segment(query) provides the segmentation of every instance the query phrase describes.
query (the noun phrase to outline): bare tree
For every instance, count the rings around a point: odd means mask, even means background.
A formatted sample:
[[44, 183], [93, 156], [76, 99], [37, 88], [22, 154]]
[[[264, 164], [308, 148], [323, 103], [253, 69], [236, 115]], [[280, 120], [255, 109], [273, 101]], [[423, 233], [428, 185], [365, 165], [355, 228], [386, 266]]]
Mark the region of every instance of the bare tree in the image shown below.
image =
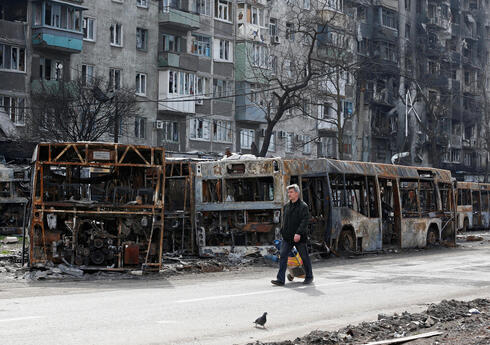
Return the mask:
[[110, 90], [110, 85], [99, 77], [94, 77], [89, 80], [79, 77], [71, 81], [59, 81], [55, 83], [39, 82], [38, 86], [32, 95], [32, 110], [28, 120], [34, 138], [38, 140], [55, 141], [91, 141], [113, 139], [117, 141], [120, 131], [124, 132], [130, 118], [137, 115], [139, 107], [136, 100], [135, 91], [128, 88], [120, 88], [116, 90]]
[[[309, 8], [305, 8], [303, 1], [286, 1], [288, 25], [284, 28], [286, 39], [282, 44], [269, 46], [269, 59], [263, 59], [260, 52], [252, 46], [245, 52], [252, 72], [255, 87], [250, 94], [250, 101], [262, 111], [266, 122], [266, 126], [262, 146], [257, 151], [258, 156], [265, 156], [269, 148], [271, 138], [275, 126], [281, 121], [288, 119], [293, 111], [297, 110], [303, 114], [314, 117], [305, 107], [305, 100], [317, 96], [317, 81], [330, 75], [334, 76], [338, 71], [331, 66], [339, 63], [328, 62], [328, 56], [322, 56], [318, 54], [318, 47], [327, 40], [328, 32], [332, 27], [339, 26], [346, 16], [328, 7], [326, 1], [312, 1]], [[309, 101], [309, 107], [314, 102]]]

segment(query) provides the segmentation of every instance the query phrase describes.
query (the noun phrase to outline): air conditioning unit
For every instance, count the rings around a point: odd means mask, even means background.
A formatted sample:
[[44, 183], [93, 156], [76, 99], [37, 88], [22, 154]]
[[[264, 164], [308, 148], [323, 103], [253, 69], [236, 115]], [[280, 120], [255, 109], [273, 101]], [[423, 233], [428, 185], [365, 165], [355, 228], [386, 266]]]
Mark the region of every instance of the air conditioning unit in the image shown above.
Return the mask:
[[272, 43], [275, 44], [280, 44], [280, 37], [277, 35], [273, 36], [272, 37]]
[[287, 134], [285, 131], [279, 131], [279, 137], [282, 139], [286, 138]]
[[164, 122], [160, 120], [158, 120], [154, 122], [154, 128], [157, 129], [163, 129], [164, 125]]
[[203, 98], [196, 98], [195, 100], [195, 104], [198, 105], [203, 105]]

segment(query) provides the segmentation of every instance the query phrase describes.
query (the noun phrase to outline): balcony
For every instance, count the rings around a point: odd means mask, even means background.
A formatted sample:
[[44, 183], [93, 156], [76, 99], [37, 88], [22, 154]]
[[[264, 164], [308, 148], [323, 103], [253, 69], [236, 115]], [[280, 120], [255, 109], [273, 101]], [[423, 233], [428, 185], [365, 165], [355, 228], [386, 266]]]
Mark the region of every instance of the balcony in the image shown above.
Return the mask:
[[439, 29], [446, 30], [450, 29], [450, 24], [449, 20], [440, 16], [435, 16], [431, 18], [427, 18], [428, 20], [427, 25], [434, 28]]
[[185, 31], [195, 30], [200, 28], [200, 15], [188, 12], [183, 9], [167, 6], [162, 9], [159, 14], [159, 24]]
[[81, 25], [82, 12], [85, 8], [65, 1], [51, 0], [38, 1], [33, 3], [32, 43], [36, 48], [45, 48], [70, 53], [79, 53], [82, 51], [83, 39], [83, 33]]
[[184, 53], [166, 52], [160, 51], [158, 57], [158, 68], [165, 68], [170, 67], [183, 69], [193, 71], [197, 71], [199, 61], [199, 57], [195, 55]]

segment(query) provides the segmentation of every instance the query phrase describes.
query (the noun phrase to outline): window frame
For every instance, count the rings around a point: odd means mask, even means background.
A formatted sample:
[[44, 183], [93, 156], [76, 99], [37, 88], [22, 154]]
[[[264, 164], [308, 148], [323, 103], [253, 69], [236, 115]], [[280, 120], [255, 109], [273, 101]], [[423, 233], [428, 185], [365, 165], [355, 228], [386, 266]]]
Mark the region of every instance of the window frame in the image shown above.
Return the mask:
[[[147, 51], [148, 49], [148, 41], [149, 33], [148, 29], [137, 27], [136, 30], [136, 50], [143, 51]], [[143, 43], [143, 46], [142, 47], [138, 47], [138, 40], [140, 39], [142, 43]], [[144, 35], [140, 38], [139, 37], [139, 35], [143, 34], [141, 35]]]
[[[212, 134], [213, 142], [222, 143], [232, 143], [233, 141], [232, 121], [214, 119], [212, 125]], [[220, 130], [221, 129], [225, 132], [220, 134]]]
[[136, 6], [139, 8], [148, 8], [148, 0], [136, 0]]
[[214, 12], [214, 19], [217, 20], [229, 23], [232, 23], [233, 13], [232, 9], [233, 5], [234, 4], [230, 1], [224, 0], [215, 0], [214, 3], [215, 7]]
[[[95, 67], [94, 65], [86, 64], [82, 64], [81, 67], [82, 81], [82, 85], [84, 86], [88, 86], [92, 85], [94, 77], [95, 77]], [[91, 75], [88, 74], [89, 69], [90, 70], [92, 71]], [[90, 80], [86, 77], [89, 76], [90, 78]], [[85, 67], [85, 71], [84, 73], [84, 69]]]
[[[122, 24], [118, 23], [112, 23], [110, 27], [110, 45], [113, 47], [123, 47], [123, 41], [124, 37], [123, 30], [124, 26]], [[120, 41], [118, 44], [117, 35], [117, 30], [119, 28], [120, 37]]]
[[[137, 72], [136, 75], [136, 95], [145, 97], [146, 95], [147, 97], [147, 77], [148, 79], [147, 73], [139, 72]], [[141, 86], [144, 85], [144, 92], [141, 92]], [[142, 84], [142, 83], [144, 79], [144, 84]], [[139, 82], [138, 80], [139, 78]]]
[[[147, 127], [146, 122], [147, 122], [145, 117], [139, 116], [135, 116], [135, 121], [134, 134], [135, 138], [142, 139], [146, 139], [146, 129]], [[140, 125], [144, 124], [143, 125], [143, 126]]]
[[[92, 42], [96, 42], [96, 18], [90, 17], [83, 17], [82, 29], [83, 35], [83, 40], [85, 41]], [[89, 24], [90, 20], [92, 23], [92, 29], [91, 34], [92, 38], [88, 37], [89, 29]], [[85, 37], [85, 28], [87, 31], [87, 37]]]
[[[118, 68], [109, 68], [109, 89], [119, 90], [122, 86], [122, 69]], [[116, 74], [119, 74], [119, 80], [118, 84], [120, 85], [116, 85]]]
[[[255, 130], [251, 129], [242, 128], [241, 130], [240, 128], [240, 148], [243, 149], [251, 149], [252, 144], [255, 140]], [[245, 138], [248, 138], [245, 143]]]
[[[203, 141], [210, 141], [211, 135], [211, 131], [210, 127], [211, 127], [210, 121], [204, 118], [200, 117], [190, 118], [189, 131], [189, 136], [190, 140]], [[199, 129], [201, 132], [199, 137], [198, 133], [199, 134]]]

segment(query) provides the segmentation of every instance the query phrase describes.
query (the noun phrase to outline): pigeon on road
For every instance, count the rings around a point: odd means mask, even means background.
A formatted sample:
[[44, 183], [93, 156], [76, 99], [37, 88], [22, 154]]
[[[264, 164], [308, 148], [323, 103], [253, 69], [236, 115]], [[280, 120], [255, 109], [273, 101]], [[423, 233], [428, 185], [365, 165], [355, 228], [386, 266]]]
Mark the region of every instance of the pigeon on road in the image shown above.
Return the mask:
[[257, 325], [263, 326], [261, 327], [265, 328], [265, 324], [267, 320], [266, 316], [267, 314], [267, 312], [264, 312], [262, 316], [258, 318], [254, 321], [255, 325], [255, 327], [257, 327]]

